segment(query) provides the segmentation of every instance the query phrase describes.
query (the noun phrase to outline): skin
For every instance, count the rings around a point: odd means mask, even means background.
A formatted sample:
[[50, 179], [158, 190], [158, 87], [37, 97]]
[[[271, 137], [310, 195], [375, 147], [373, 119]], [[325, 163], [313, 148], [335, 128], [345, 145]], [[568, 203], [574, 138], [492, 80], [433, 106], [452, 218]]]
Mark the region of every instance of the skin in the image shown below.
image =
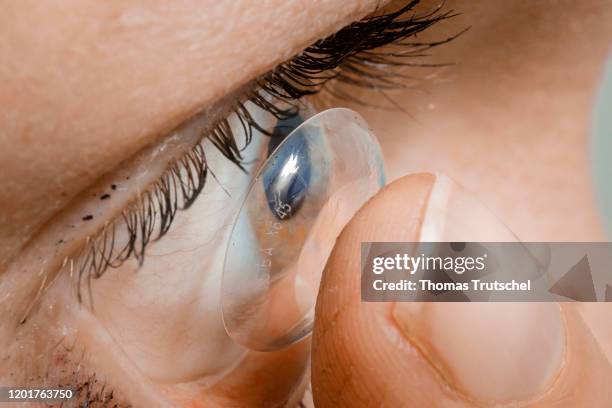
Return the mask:
[[[361, 301], [359, 253], [361, 241], [413, 241], [419, 238], [436, 175], [416, 174], [399, 179], [385, 188], [359, 211], [341, 234], [327, 264], [317, 302], [317, 313], [313, 341], [312, 385], [316, 406], [421, 406], [444, 407], [502, 406], [549, 407], [605, 406], [611, 395], [607, 385], [612, 374], [612, 367], [603, 348], [612, 343], [599, 341], [580, 315], [580, 309], [571, 304], [562, 304], [559, 309], [563, 323], [561, 356], [554, 356], [551, 350], [555, 345], [551, 340], [557, 336], [557, 329], [553, 323], [557, 305], [548, 303], [532, 304], [426, 304], [381, 302], [367, 303]], [[482, 385], [491, 379], [503, 381], [501, 392], [491, 393], [490, 388], [495, 386], [494, 380], [489, 387]], [[499, 321], [494, 316], [473, 320], [473, 316], [484, 315], [487, 309], [498, 312]], [[518, 332], [528, 336], [517, 341], [507, 340]], [[468, 367], [462, 365], [457, 356], [468, 357]], [[465, 380], [472, 375], [477, 379], [476, 387]], [[519, 369], [523, 358], [528, 360], [528, 365]], [[551, 372], [546, 369], [554, 361], [558, 361]], [[534, 371], [542, 377], [527, 379]], [[461, 324], [458, 331], [452, 327], [458, 320]], [[439, 324], [443, 330], [436, 333], [434, 327]], [[531, 323], [525, 324], [533, 315], [538, 315]], [[415, 312], [416, 307], [425, 307], [424, 311]], [[476, 219], [482, 220], [482, 214], [474, 214]]]
[[[378, 1], [238, 2], [187, 1], [171, 4], [131, 1], [119, 5], [85, 1], [59, 3], [24, 1], [7, 4], [1, 16], [0, 65], [0, 306], [0, 383], [23, 385], [92, 382], [92, 392], [115, 391], [113, 402], [145, 406], [263, 406], [296, 402], [304, 388], [310, 347], [308, 340], [278, 353], [245, 353], [226, 336], [220, 323], [218, 286], [224, 243], [239, 203], [231, 202], [217, 183], [209, 183], [194, 208], [180, 214], [171, 232], [152, 249], [143, 268], [128, 263], [94, 283], [95, 313], [77, 303], [68, 274], [62, 274], [31, 311], [27, 323], [17, 325], [41, 284], [40, 276], [58, 270], [62, 261], [90, 234], [121, 211], [137, 191], [160, 176], [166, 163], [186, 149], [187, 142], [172, 145], [153, 166], [146, 166], [148, 156], [170, 132], [202, 109], [223, 108], [225, 95], [322, 37], [374, 10]], [[457, 0], [447, 3], [464, 14], [424, 34], [433, 38], [445, 37], [471, 24], [472, 29], [453, 43], [434, 51], [436, 61], [456, 61], [457, 67], [421, 71], [417, 88], [393, 95], [410, 115], [359, 108], [380, 137], [390, 180], [416, 171], [446, 172], [472, 192], [523, 240], [605, 240], [592, 196], [587, 149], [591, 103], [612, 36], [612, 4], [604, 1], [522, 3], [498, 1], [465, 2]], [[418, 236], [435, 177], [423, 174], [402, 179], [385, 189], [348, 224], [328, 263], [318, 302], [312, 361], [314, 400], [321, 406], [366, 406], [382, 399], [387, 405], [480, 406], [491, 401], [477, 396], [469, 385], [450, 383], [434, 361], [435, 345], [424, 344], [421, 328], [407, 330], [393, 314], [392, 305], [360, 304], [356, 275], [357, 243], [369, 239], [407, 239]], [[532, 396], [537, 406], [595, 406], [606, 398], [601, 381], [611, 378], [612, 336], [604, 305], [561, 306], [564, 363]], [[231, 194], [240, 195], [249, 179], [209, 149], [206, 155], [220, 182]], [[104, 206], [99, 199], [114, 179], [122, 181]], [[404, 220], [402, 236], [379, 217]], [[478, 338], [468, 344], [466, 354], [483, 348]], [[346, 339], [368, 338], [357, 347]], [[90, 223], [81, 221], [84, 214], [95, 214]], [[452, 317], [455, 310], [446, 309], [440, 315]], [[419, 378], [411, 383], [399, 382], [403, 378]], [[572, 389], [572, 399], [559, 399]], [[495, 371], [496, 353], [489, 355]]]

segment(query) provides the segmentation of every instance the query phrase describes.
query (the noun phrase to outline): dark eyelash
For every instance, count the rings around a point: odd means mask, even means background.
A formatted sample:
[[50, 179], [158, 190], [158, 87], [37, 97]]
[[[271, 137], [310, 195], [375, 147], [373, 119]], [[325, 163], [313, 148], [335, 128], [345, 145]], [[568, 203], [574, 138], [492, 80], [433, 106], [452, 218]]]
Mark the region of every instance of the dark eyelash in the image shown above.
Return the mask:
[[[242, 151], [251, 142], [254, 130], [270, 136], [270, 132], [257, 123], [246, 107], [248, 101], [279, 119], [287, 119], [299, 113], [299, 99], [305, 96], [326, 92], [336, 97], [352, 99], [350, 95], [330, 89], [327, 85], [331, 79], [348, 85], [382, 91], [401, 87], [402, 76], [394, 68], [409, 66], [439, 66], [418, 62], [415, 58], [427, 56], [425, 51], [451, 41], [463, 32], [436, 42], [417, 42], [415, 36], [440, 21], [455, 16], [452, 10], [442, 12], [442, 4], [427, 14], [417, 14], [412, 10], [421, 0], [414, 0], [396, 11], [380, 15], [375, 15], [350, 24], [329, 37], [318, 41], [290, 60], [281, 64], [268, 73], [253, 81], [251, 89], [230, 110], [230, 114], [204, 136], [229, 160], [243, 169]], [[209, 174], [215, 177], [208, 167], [202, 144], [198, 143], [189, 153], [168, 168], [162, 177], [125, 209], [117, 220], [111, 223], [88, 241], [76, 257], [68, 263], [71, 274], [77, 278], [77, 298], [82, 301], [81, 287], [84, 278], [91, 292], [91, 279], [100, 278], [109, 267], [116, 268], [132, 257], [142, 264], [148, 244], [160, 238], [168, 231], [177, 212], [190, 207], [202, 190]], [[244, 146], [239, 147], [229, 122], [231, 114], [236, 117], [245, 136]], [[376, 50], [386, 45], [384, 52]]]
[[[299, 110], [298, 101], [303, 97], [326, 91], [335, 97], [360, 102], [349, 95], [343, 94], [324, 87], [332, 80], [358, 87], [375, 90], [397, 89], [403, 86], [401, 80], [405, 78], [401, 73], [395, 72], [395, 68], [408, 66], [435, 67], [446, 65], [417, 62], [414, 58], [427, 57], [426, 50], [450, 42], [467, 30], [438, 41], [422, 42], [404, 40], [415, 36], [441, 21], [456, 16], [453, 10], [442, 11], [443, 3], [428, 13], [408, 15], [421, 0], [413, 0], [395, 12], [365, 18], [349, 25], [330, 36], [314, 43], [292, 59], [277, 66], [272, 71], [253, 81], [253, 89], [232, 110], [239, 120], [245, 132], [247, 146], [251, 139], [253, 129], [272, 137], [268, 131], [257, 124], [244, 106], [247, 100], [281, 120], [294, 116]], [[241, 153], [227, 120], [221, 120], [221, 129], [215, 129], [208, 138], [232, 162], [240, 166], [242, 159]], [[392, 46], [400, 50], [386, 48], [384, 52], [374, 51], [384, 46]]]
[[[198, 143], [193, 149], [169, 167], [155, 183], [122, 212], [118, 219], [102, 229], [83, 249], [77, 257], [77, 265], [74, 261], [70, 263], [70, 275], [76, 274], [77, 282], [77, 296], [80, 303], [82, 301], [81, 286], [82, 279], [86, 276], [88, 283], [87, 287], [91, 290], [91, 279], [100, 278], [109, 267], [117, 268], [133, 256], [141, 266], [144, 261], [145, 250], [151, 241], [161, 238], [169, 229], [178, 210], [186, 210], [192, 205], [203, 189], [209, 173], [202, 144]], [[118, 242], [117, 227], [124, 227], [123, 242]], [[91, 303], [91, 292], [89, 296]]]
[[[426, 56], [424, 52], [433, 47], [449, 42], [461, 33], [437, 42], [427, 42], [403, 41], [410, 37], [413, 37], [440, 21], [455, 16], [452, 10], [441, 12], [442, 4], [427, 14], [406, 16], [421, 0], [415, 0], [395, 12], [366, 18], [348, 25], [333, 35], [318, 41], [293, 59], [280, 65], [261, 79], [259, 85], [269, 94], [282, 99], [298, 98], [320, 92], [328, 81], [334, 79], [354, 86], [370, 88], [376, 90], [402, 87], [401, 83], [390, 78], [401, 78], [400, 74], [388, 71], [390, 67], [411, 66], [439, 66], [444, 64], [425, 64], [405, 59]], [[390, 45], [403, 48], [399, 51], [393, 52], [387, 48], [384, 53], [373, 51], [381, 47]]]

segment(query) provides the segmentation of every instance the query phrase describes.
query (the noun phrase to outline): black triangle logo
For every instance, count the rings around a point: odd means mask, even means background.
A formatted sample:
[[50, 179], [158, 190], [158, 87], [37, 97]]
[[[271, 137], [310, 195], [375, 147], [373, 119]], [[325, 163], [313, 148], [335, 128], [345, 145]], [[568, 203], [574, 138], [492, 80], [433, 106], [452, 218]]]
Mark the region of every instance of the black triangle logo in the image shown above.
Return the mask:
[[589, 302], [593, 302], [597, 300], [589, 262], [586, 255], [575, 265], [560, 279], [549, 289], [550, 292], [576, 301]]

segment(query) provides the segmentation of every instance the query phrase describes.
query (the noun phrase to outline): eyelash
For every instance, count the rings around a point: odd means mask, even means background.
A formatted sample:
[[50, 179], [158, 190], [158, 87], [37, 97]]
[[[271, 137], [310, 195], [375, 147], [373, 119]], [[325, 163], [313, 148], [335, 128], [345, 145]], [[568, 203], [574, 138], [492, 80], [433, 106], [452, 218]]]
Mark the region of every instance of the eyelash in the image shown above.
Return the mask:
[[[417, 58], [428, 56], [425, 51], [450, 42], [466, 30], [439, 41], [425, 42], [414, 41], [414, 37], [440, 21], [456, 16], [452, 10], [442, 11], [443, 3], [427, 14], [416, 15], [412, 10], [421, 0], [414, 0], [396, 11], [366, 18], [348, 25], [333, 35], [318, 41], [293, 58], [252, 82], [250, 90], [229, 110], [229, 114], [200, 139], [206, 138], [230, 161], [244, 170], [241, 152], [250, 144], [255, 130], [272, 137], [270, 132], [255, 121], [245, 105], [248, 101], [280, 120], [289, 118], [299, 113], [299, 100], [304, 97], [327, 92], [330, 96], [363, 104], [363, 102], [343, 92], [326, 86], [333, 80], [343, 84], [380, 91], [401, 88], [403, 76], [395, 70], [399, 67], [434, 67], [446, 65], [421, 63]], [[77, 301], [82, 302], [81, 284], [86, 278], [89, 291], [91, 279], [101, 277], [108, 268], [116, 268], [132, 257], [142, 266], [148, 244], [162, 237], [169, 229], [178, 210], [187, 210], [200, 194], [209, 175], [215, 176], [208, 167], [201, 141], [189, 152], [170, 166], [150, 188], [141, 194], [112, 222], [87, 241], [83, 248], [69, 263], [71, 275], [76, 275]], [[229, 121], [230, 116], [237, 118], [245, 135], [245, 146], [239, 147]], [[118, 228], [123, 228], [127, 238], [125, 244], [118, 244], [116, 239]], [[385, 53], [375, 50], [385, 45]]]

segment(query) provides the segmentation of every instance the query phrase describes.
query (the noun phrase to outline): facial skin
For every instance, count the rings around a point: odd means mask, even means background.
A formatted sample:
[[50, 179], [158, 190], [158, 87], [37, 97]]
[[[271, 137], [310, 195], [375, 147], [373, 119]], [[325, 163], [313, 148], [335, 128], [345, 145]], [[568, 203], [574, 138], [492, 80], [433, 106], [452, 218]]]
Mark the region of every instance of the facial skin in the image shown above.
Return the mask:
[[[209, 148], [206, 153], [219, 183], [210, 181], [194, 208], [180, 214], [170, 233], [152, 248], [142, 269], [130, 262], [93, 283], [95, 312], [77, 303], [68, 274], [61, 275], [32, 311], [26, 324], [17, 325], [40, 286], [40, 276], [57, 269], [85, 238], [123, 209], [136, 192], [158, 177], [167, 162], [185, 150], [188, 131], [179, 134], [178, 143], [162, 151], [158, 145], [170, 132], [202, 109], [223, 105], [223, 98], [316, 40], [373, 11], [379, 1], [236, 1], [132, 2], [119, 4], [81, 1], [55, 3], [27, 1], [9, 3], [0, 17], [0, 129], [0, 323], [0, 384], [30, 385], [88, 381], [94, 378], [115, 392], [113, 402], [144, 406], [259, 406], [298, 400], [306, 382], [309, 340], [277, 353], [247, 353], [229, 340], [221, 325], [218, 289], [225, 241], [239, 204], [226, 195], [240, 196], [250, 179]], [[410, 115], [353, 107], [363, 113], [380, 138], [391, 180], [413, 172], [434, 171], [448, 174], [474, 193], [523, 240], [604, 240], [591, 190], [587, 149], [591, 103], [612, 36], [612, 5], [604, 1], [533, 3], [498, 1], [467, 2], [455, 0], [445, 6], [464, 13], [425, 34], [427, 38], [444, 38], [470, 25], [472, 29], [452, 43], [433, 51], [433, 60], [457, 62], [457, 66], [417, 71], [425, 79], [416, 87], [392, 96]], [[317, 334], [314, 338], [315, 399], [323, 406], [340, 402], [354, 406], [389, 391], [368, 380], [368, 372], [334, 358], [365, 359], [366, 348], [351, 348], [341, 341], [343, 333]], [[580, 351], [567, 345], [564, 356], [587, 356], [580, 367], [610, 379], [611, 372], [604, 362], [612, 356], [612, 336], [603, 305], [563, 306], [563, 333], [578, 341]], [[345, 314], [334, 313], [340, 304], [352, 304], [354, 291], [333, 303], [325, 288], [352, 287], [344, 256], [350, 259], [354, 231], [370, 230], [361, 217], [351, 223], [328, 266], [317, 318], [321, 328], [379, 311], [360, 305]], [[432, 181], [426, 176], [395, 185], [363, 212], [382, 213], [400, 198], [427, 201]], [[424, 358], [408, 374], [380, 363], [379, 377], [422, 375], [422, 389], [442, 395], [443, 383]], [[469, 406], [473, 389], [468, 382], [457, 395], [439, 397], [440, 406]], [[568, 377], [553, 391], [562, 395], [567, 386], [595, 394], [601, 384]], [[355, 327], [355, 336], [381, 332], [399, 323], [385, 320], [381, 329], [365, 319]], [[417, 336], [403, 338], [401, 347], [427, 355], [431, 348], [418, 348]], [[110, 201], [99, 201], [114, 179], [121, 180]], [[411, 211], [416, 232], [423, 215], [417, 205]], [[322, 367], [331, 364], [339, 369], [328, 376]], [[147, 155], [160, 151], [153, 166]], [[84, 214], [95, 214], [92, 221], [82, 222]], [[453, 316], [453, 310], [441, 310], [441, 316]], [[354, 379], [347, 388], [342, 378]], [[470, 347], [481, 349], [477, 338]], [[422, 11], [435, 3], [420, 4]], [[406, 402], [401, 392], [393, 397]], [[101, 385], [89, 385], [98, 393]]]

